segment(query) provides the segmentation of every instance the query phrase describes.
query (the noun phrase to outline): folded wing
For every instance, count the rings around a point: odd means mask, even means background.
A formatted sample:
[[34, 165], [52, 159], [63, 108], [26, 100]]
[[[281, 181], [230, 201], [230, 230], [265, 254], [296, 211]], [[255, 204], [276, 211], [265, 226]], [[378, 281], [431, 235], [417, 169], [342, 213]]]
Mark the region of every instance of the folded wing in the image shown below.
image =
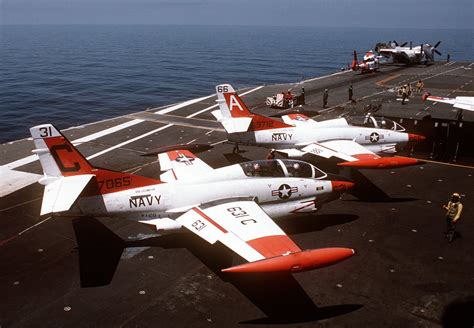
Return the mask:
[[178, 180], [190, 179], [213, 171], [214, 169], [196, 156], [191, 152], [187, 150], [172, 150], [158, 155], [160, 166], [162, 171], [166, 171], [160, 177], [162, 181], [168, 182]]
[[339, 127], [346, 127], [350, 124], [343, 118], [338, 118], [329, 120], [319, 121], [319, 122], [303, 114], [299, 113], [293, 113], [295, 114], [290, 114], [282, 116], [282, 120], [287, 124], [292, 125], [297, 127], [312, 128], [318, 128]]

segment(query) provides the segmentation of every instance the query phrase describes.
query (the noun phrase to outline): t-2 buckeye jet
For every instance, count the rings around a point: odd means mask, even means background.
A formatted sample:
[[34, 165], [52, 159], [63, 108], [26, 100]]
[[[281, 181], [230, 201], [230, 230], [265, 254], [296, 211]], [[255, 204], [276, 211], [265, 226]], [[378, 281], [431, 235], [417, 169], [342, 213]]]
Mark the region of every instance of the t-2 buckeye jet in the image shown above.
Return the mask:
[[454, 98], [450, 98], [437, 96], [433, 96], [428, 93], [424, 95], [423, 96], [423, 100], [429, 100], [435, 102], [447, 103], [453, 105], [453, 107], [458, 108], [463, 110], [474, 111], [474, 97], [470, 96], [458, 96]]
[[314, 212], [322, 203], [338, 197], [343, 192], [353, 186], [353, 182], [330, 180], [326, 174], [309, 163], [295, 160], [268, 160], [248, 162], [214, 169], [185, 149], [175, 149], [159, 154], [160, 166], [164, 172], [159, 180], [127, 173], [94, 167], [82, 155], [52, 124], [46, 124], [30, 128], [36, 149], [32, 151], [37, 154], [45, 175], [39, 182], [45, 186], [40, 215], [53, 214], [80, 216], [105, 216], [126, 218], [154, 226], [158, 231], [167, 232], [177, 231], [183, 227], [212, 244], [218, 241], [249, 262], [222, 270], [228, 272], [270, 272], [283, 271], [292, 272], [309, 270], [333, 264], [352, 256], [355, 250], [348, 248], [327, 248], [302, 251], [272, 219], [293, 214]]
[[221, 122], [228, 135], [228, 140], [237, 144], [260, 146], [270, 148], [293, 158], [300, 158], [307, 154], [315, 155], [320, 159], [337, 159], [339, 166], [344, 166], [362, 168], [393, 168], [419, 164], [418, 160], [404, 157], [382, 157], [378, 154], [392, 154], [396, 152], [396, 146], [411, 141], [419, 141], [425, 138], [422, 136], [395, 130], [398, 125], [394, 125], [395, 129], [387, 129], [356, 126], [350, 125], [346, 119], [341, 118], [317, 122], [302, 114], [292, 114], [283, 116], [283, 122], [257, 114], [251, 113], [243, 101], [236, 93], [232, 86], [227, 83], [216, 87], [218, 98], [219, 109], [211, 113]]

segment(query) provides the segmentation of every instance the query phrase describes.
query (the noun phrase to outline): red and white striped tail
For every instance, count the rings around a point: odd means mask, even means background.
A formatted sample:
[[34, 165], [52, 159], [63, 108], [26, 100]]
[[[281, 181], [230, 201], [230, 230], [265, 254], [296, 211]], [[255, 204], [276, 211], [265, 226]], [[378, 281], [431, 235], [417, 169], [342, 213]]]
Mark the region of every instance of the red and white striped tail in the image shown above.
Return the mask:
[[277, 120], [250, 112], [247, 106], [237, 94], [232, 86], [228, 84], [216, 85], [216, 89], [221, 115], [220, 120], [224, 127], [228, 133], [265, 130], [289, 127], [292, 126]]

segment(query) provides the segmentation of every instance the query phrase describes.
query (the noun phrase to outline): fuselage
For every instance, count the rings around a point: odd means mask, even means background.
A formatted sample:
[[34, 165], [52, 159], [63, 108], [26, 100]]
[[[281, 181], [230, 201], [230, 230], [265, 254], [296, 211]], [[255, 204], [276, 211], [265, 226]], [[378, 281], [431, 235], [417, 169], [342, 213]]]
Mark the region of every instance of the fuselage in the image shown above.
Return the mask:
[[[164, 218], [175, 218], [195, 206], [218, 200], [237, 198], [254, 198], [257, 202], [272, 218], [276, 218], [299, 213], [305, 213], [317, 210], [324, 202], [334, 197], [332, 181], [324, 180], [327, 175], [310, 164], [301, 161], [285, 160], [272, 160], [270, 161], [255, 161], [224, 167], [198, 177], [181, 181], [179, 180], [116, 192], [83, 197], [78, 200], [77, 207], [72, 214], [99, 216], [117, 216], [139, 221], [143, 221]], [[292, 165], [298, 165], [298, 172], [293, 171]]]
[[321, 143], [322, 142], [336, 140], [352, 140], [362, 145], [375, 153], [392, 153], [396, 152], [396, 145], [402, 143], [408, 142], [409, 138], [407, 133], [387, 129], [345, 126], [330, 126], [328, 127], [294, 127], [238, 133], [229, 135], [229, 140], [249, 145], [255, 145], [277, 149], [285, 149], [301, 145], [306, 145], [315, 142]]
[[381, 53], [385, 53], [391, 55], [393, 59], [393, 62], [398, 63], [414, 64], [418, 63], [422, 63], [426, 62], [426, 63], [434, 61], [432, 50], [430, 45], [424, 43], [422, 51], [421, 46], [409, 47], [400, 47], [398, 46], [393, 49], [380, 49]]

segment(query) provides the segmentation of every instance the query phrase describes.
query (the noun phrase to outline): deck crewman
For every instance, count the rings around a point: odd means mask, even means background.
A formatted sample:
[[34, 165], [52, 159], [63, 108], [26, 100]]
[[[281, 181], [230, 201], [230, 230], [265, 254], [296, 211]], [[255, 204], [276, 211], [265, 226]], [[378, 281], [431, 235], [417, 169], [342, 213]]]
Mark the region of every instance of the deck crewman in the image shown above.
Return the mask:
[[453, 193], [450, 200], [447, 205], [442, 205], [446, 210], [446, 216], [447, 230], [445, 234], [450, 244], [453, 241], [455, 236], [455, 229], [457, 221], [460, 219], [463, 207], [462, 203], [460, 202], [460, 198], [461, 198], [459, 193]]
[[328, 99], [328, 89], [326, 89], [324, 90], [323, 99], [323, 108], [326, 108], [327, 107]]
[[406, 100], [408, 97], [408, 90], [407, 85], [403, 85], [402, 88], [402, 105], [404, 105]]
[[424, 84], [422, 80], [419, 80], [416, 84], [416, 90], [417, 94], [421, 93], [424, 87]]
[[353, 87], [352, 82], [349, 86], [348, 93], [349, 97], [349, 101], [353, 102], [354, 101], [353, 98]]
[[275, 149], [271, 149], [268, 153], [266, 157], [267, 160], [273, 160], [275, 157]]

